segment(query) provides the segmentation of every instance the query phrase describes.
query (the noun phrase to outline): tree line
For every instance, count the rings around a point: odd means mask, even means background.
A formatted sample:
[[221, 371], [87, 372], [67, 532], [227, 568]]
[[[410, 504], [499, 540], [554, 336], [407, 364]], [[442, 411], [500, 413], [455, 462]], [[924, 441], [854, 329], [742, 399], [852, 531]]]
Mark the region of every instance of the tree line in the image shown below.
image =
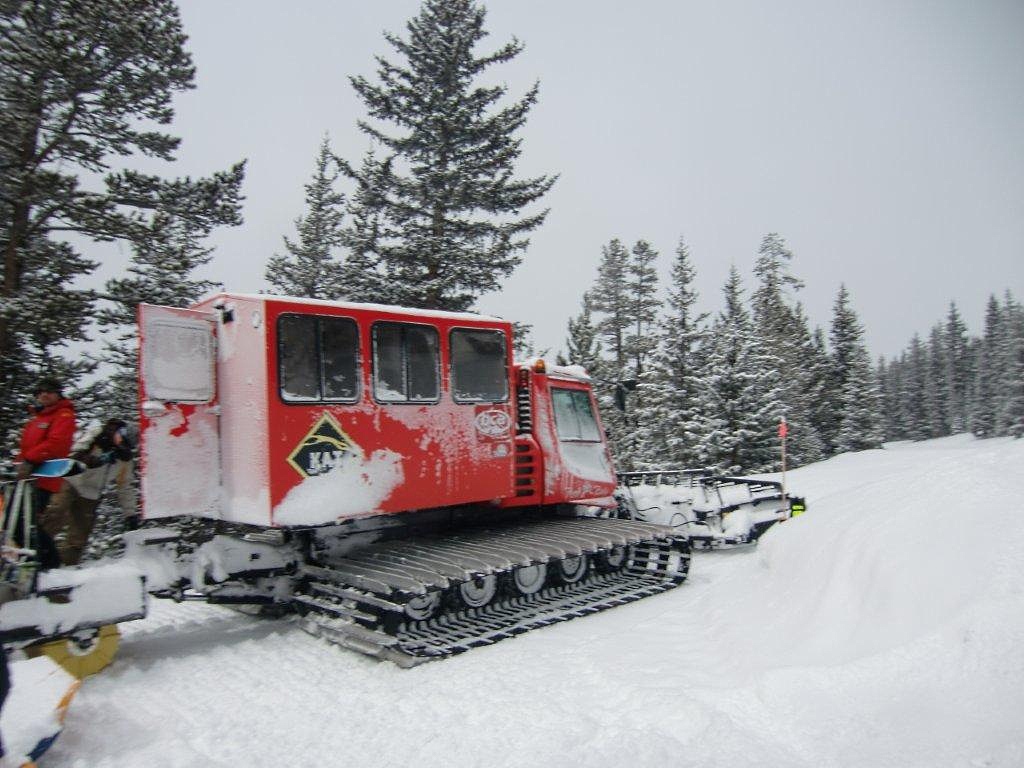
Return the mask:
[[[629, 249], [617, 238], [603, 247], [596, 281], [583, 297], [581, 312], [569, 321], [565, 361], [585, 366], [598, 383], [603, 418], [621, 469], [711, 466], [725, 472], [776, 472], [781, 462], [778, 426], [784, 417], [788, 426], [788, 455], [791, 466], [816, 461], [839, 452], [879, 447], [883, 439], [881, 393], [863, 338], [863, 330], [844, 285], [836, 296], [827, 343], [822, 329], [812, 329], [797, 295], [804, 284], [789, 271], [793, 255], [779, 235], [771, 232], [762, 239], [753, 271], [756, 288], [746, 297], [738, 270], [733, 267], [723, 288], [723, 307], [713, 318], [697, 310], [696, 274], [687, 244], [681, 239], [675, 250], [665, 302], [661, 302], [656, 267], [658, 252], [643, 239]], [[633, 391], [624, 412], [615, 406], [615, 390], [625, 381]]]
[[926, 341], [916, 334], [902, 353], [891, 360], [879, 359], [877, 376], [882, 388], [887, 440], [919, 440], [968, 431], [981, 438], [1011, 435], [1018, 438], [1024, 435], [1024, 308], [1007, 289], [1001, 301], [991, 294], [986, 307], [981, 337], [970, 337], [955, 302], [951, 302], [946, 318], [932, 327]]

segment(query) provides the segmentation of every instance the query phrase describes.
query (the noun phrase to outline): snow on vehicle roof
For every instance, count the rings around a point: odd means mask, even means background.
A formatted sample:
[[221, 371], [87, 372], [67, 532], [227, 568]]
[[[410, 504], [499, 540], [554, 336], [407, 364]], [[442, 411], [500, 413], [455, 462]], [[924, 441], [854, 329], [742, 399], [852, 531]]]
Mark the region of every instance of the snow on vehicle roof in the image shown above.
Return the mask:
[[270, 294], [258, 294], [219, 292], [205, 298], [199, 302], [205, 304], [217, 298], [269, 301], [329, 307], [340, 307], [376, 311], [415, 316], [454, 320], [468, 320], [507, 323], [503, 318], [469, 312], [457, 312], [429, 309], [421, 309], [382, 304], [347, 301], [335, 301]]
[[516, 365], [534, 370], [537, 363], [542, 363], [547, 375], [559, 378], [590, 381], [591, 377], [584, 367], [576, 364], [568, 365], [557, 365], [547, 363], [545, 359], [540, 357], [533, 357], [522, 361], [517, 360]]
[[565, 366], [553, 365], [548, 367], [548, 376], [557, 376], [578, 379], [591, 380], [591, 377], [585, 368], [579, 365], [571, 365]]

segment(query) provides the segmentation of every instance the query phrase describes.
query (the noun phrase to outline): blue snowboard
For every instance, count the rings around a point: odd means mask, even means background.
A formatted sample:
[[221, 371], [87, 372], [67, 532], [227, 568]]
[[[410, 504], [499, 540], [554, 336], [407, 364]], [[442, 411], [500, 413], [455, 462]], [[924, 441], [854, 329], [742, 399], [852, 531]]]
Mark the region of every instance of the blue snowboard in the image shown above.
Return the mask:
[[33, 477], [42, 478], [55, 478], [78, 474], [85, 469], [85, 465], [78, 461], [68, 458], [47, 460], [38, 465], [31, 473]]

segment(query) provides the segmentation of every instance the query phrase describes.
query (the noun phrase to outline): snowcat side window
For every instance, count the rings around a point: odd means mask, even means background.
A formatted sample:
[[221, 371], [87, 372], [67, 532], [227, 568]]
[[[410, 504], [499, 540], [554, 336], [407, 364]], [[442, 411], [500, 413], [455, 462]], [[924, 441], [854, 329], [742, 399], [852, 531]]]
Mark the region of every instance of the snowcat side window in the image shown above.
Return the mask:
[[506, 355], [505, 333], [495, 330], [453, 329], [450, 336], [452, 385], [453, 399], [457, 402], [502, 402], [508, 399], [508, 374], [506, 366]]
[[207, 327], [186, 321], [158, 321], [150, 324], [145, 328], [147, 349], [144, 365], [144, 372], [149, 398], [179, 402], [208, 402], [214, 397], [214, 360], [215, 350], [210, 332]]
[[278, 365], [280, 394], [283, 401], [293, 403], [318, 402], [354, 402], [358, 397], [358, 331], [355, 321], [345, 318], [287, 313], [281, 315], [278, 321]]
[[437, 330], [430, 326], [399, 323], [381, 322], [373, 325], [374, 363], [374, 396], [378, 401], [395, 403], [408, 402], [436, 402], [439, 398], [439, 345]]
[[587, 391], [552, 387], [551, 391], [553, 408], [557, 430], [560, 440], [567, 441], [601, 442], [601, 436]]
[[358, 393], [358, 328], [355, 322], [346, 318], [320, 317], [320, 338], [323, 374], [323, 400], [356, 400]]

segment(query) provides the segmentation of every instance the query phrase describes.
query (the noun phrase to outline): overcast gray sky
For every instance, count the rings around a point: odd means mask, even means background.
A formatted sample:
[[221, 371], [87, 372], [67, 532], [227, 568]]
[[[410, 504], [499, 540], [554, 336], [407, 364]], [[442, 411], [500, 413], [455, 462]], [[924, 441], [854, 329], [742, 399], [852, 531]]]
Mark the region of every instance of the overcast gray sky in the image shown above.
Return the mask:
[[[680, 235], [689, 243], [705, 308], [716, 311], [730, 263], [748, 278], [762, 235], [777, 230], [795, 253], [794, 272], [807, 283], [800, 295], [814, 323], [827, 326], [838, 285], [845, 281], [874, 354], [895, 355], [916, 331], [925, 334], [954, 298], [977, 334], [988, 294], [1008, 288], [1024, 300], [1024, 4], [1018, 0], [861, 0], [855, 3], [818, 0], [736, 1], [491, 0], [488, 4], [488, 52], [516, 35], [527, 47], [515, 61], [490, 70], [517, 98], [537, 79], [541, 96], [525, 127], [520, 176], [557, 172], [561, 178], [545, 201], [552, 211], [503, 293], [481, 299], [480, 310], [534, 323], [537, 346], [562, 348], [566, 321], [595, 277], [601, 246], [616, 236], [628, 244], [645, 238], [661, 252], [664, 274]], [[258, 291], [266, 260], [292, 232], [322, 134], [329, 132], [335, 152], [357, 162], [369, 144], [354, 124], [365, 112], [346, 79], [351, 74], [375, 75], [374, 54], [395, 58], [381, 31], [401, 32], [420, 5], [415, 0], [353, 1], [181, 0], [183, 19], [198, 70], [197, 89], [178, 98], [174, 131], [184, 139], [175, 174], [206, 174], [248, 157], [244, 226], [216, 234], [217, 255], [208, 275], [234, 291]]]

